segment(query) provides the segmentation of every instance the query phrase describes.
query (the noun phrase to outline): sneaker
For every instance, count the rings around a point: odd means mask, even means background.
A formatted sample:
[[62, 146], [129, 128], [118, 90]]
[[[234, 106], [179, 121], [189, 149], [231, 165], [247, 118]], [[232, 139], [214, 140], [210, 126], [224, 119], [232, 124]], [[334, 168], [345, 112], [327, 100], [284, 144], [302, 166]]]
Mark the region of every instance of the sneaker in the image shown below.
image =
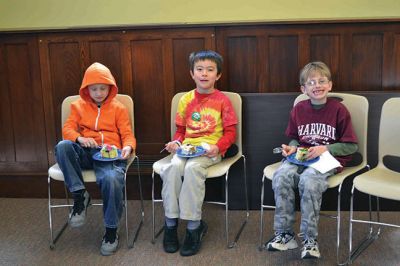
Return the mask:
[[164, 225], [164, 229], [163, 246], [165, 252], [170, 253], [175, 253], [179, 248], [179, 244], [177, 230], [178, 225], [171, 227], [166, 226], [168, 225]]
[[181, 249], [180, 250], [180, 255], [183, 256], [191, 256], [196, 254], [200, 250], [201, 244], [202, 239], [206, 233], [208, 228], [207, 224], [203, 221], [201, 220], [198, 228], [193, 230], [186, 229], [186, 233], [183, 245]]
[[119, 243], [119, 238], [117, 233], [115, 231], [115, 233], [111, 235], [106, 232], [106, 233], [103, 238], [101, 247], [100, 251], [101, 255], [106, 256], [108, 256], [114, 254], [117, 250]]
[[320, 258], [320, 253], [317, 240], [316, 239], [308, 238], [302, 242], [303, 246], [301, 254], [301, 258], [304, 259], [311, 259]]
[[89, 194], [86, 190], [81, 197], [74, 199], [74, 204], [71, 212], [69, 216], [69, 225], [74, 228], [82, 226], [85, 222], [86, 218], [87, 207], [89, 206], [90, 200], [90, 196]]
[[270, 240], [268, 241], [266, 245], [266, 249], [270, 251], [285, 251], [290, 249], [294, 249], [298, 247], [298, 245], [294, 234], [288, 232], [278, 233], [276, 232], [274, 237]]

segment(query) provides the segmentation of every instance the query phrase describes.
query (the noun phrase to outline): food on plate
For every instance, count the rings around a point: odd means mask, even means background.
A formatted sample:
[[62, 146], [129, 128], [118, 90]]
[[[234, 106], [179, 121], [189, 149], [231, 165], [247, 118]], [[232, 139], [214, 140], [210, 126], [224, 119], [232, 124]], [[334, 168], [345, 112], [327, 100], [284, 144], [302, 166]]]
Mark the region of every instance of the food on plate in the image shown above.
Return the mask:
[[112, 159], [118, 157], [118, 150], [116, 146], [114, 145], [104, 144], [101, 149], [100, 152], [102, 158], [107, 158]]
[[308, 148], [304, 147], [298, 147], [296, 153], [295, 158], [299, 161], [306, 161], [307, 159], [308, 152]]
[[181, 153], [184, 155], [191, 155], [196, 153], [196, 147], [190, 144], [184, 144], [180, 146], [181, 150]]

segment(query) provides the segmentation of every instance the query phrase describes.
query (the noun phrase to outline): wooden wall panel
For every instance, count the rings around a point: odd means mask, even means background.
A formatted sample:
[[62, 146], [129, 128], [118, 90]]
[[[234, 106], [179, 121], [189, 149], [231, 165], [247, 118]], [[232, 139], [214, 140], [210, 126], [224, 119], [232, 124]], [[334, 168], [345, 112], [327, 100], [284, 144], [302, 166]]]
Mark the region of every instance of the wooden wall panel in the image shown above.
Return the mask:
[[352, 67], [351, 86], [352, 90], [363, 91], [377, 91], [382, 90], [382, 74], [383, 52], [382, 48], [383, 46], [383, 34], [354, 34], [352, 42]]
[[227, 43], [228, 49], [227, 60], [229, 64], [229, 70], [236, 75], [228, 75], [228, 90], [238, 92], [250, 92], [255, 89], [259, 88], [258, 82], [260, 73], [259, 70], [259, 59], [258, 38], [255, 36], [242, 36], [238, 37], [234, 37], [228, 38]]
[[340, 61], [340, 44], [340, 35], [334, 34], [330, 35], [310, 35], [310, 41], [309, 52], [310, 56], [309, 61], [321, 61], [327, 64], [330, 68], [332, 76], [332, 80], [335, 87], [336, 87], [336, 84], [339, 84], [340, 77], [339, 73]]
[[400, 84], [400, 34], [396, 34], [394, 37], [394, 50], [392, 58], [394, 59], [393, 62], [393, 74], [394, 72], [393, 78], [393, 82], [394, 86], [400, 87], [398, 84]]
[[218, 85], [220, 89], [241, 93], [248, 92], [264, 92], [265, 90], [267, 57], [266, 44], [266, 34], [264, 30], [256, 27], [250, 27], [246, 28], [238, 27], [222, 27], [217, 29], [217, 36], [216, 40], [217, 50], [224, 58], [224, 64], [222, 77], [219, 82]]
[[[0, 144], [2, 148], [0, 154], [0, 163], [14, 162], [15, 160], [14, 152], [15, 148], [14, 144], [13, 127], [12, 128], [13, 123], [11, 115], [11, 104], [1, 104], [0, 107], [1, 112], [0, 115], [0, 135], [2, 136], [0, 139]], [[0, 48], [0, 97], [3, 103], [11, 103], [9, 86], [7, 86], [9, 77], [7, 56], [6, 45], [2, 41]]]
[[299, 91], [298, 81], [299, 65], [298, 59], [299, 57], [298, 50], [298, 36], [270, 36], [268, 39], [268, 81], [267, 92], [294, 91]]
[[132, 56], [132, 64], [134, 88], [135, 118], [136, 135], [138, 143], [138, 152], [141, 154], [156, 154], [159, 147], [157, 144], [164, 142], [167, 129], [163, 114], [164, 114], [165, 93], [164, 88], [164, 75], [163, 67], [164, 63], [163, 58], [163, 44], [162, 40], [139, 40], [131, 42]]
[[54, 117], [56, 140], [54, 146], [58, 141], [62, 140], [61, 127], [61, 106], [62, 102], [67, 96], [74, 95], [79, 93], [79, 89], [83, 75], [81, 68], [81, 63], [80, 56], [81, 52], [79, 42], [77, 41], [70, 42], [70, 41], [65, 42], [59, 41], [61, 42], [48, 42], [48, 56], [47, 58], [50, 69], [48, 78], [50, 81], [50, 88], [46, 91], [51, 95]]
[[114, 41], [106, 40], [95, 40], [89, 42], [89, 60], [90, 64], [97, 62], [101, 63], [109, 68], [115, 79], [120, 90], [119, 91], [121, 94], [124, 91], [122, 79], [122, 71], [123, 67], [121, 57], [121, 50], [122, 44], [121, 40], [112, 40]]
[[190, 75], [189, 62], [188, 57], [192, 52], [201, 50], [205, 49], [205, 42], [204, 38], [195, 38], [185, 39], [178, 38], [172, 39], [172, 43], [173, 71], [174, 82], [173, 91], [173, 95], [179, 92], [186, 91], [190, 90], [194, 88], [194, 82]]
[[2, 83], [1, 86], [2, 105], [6, 105], [1, 110], [1, 130], [4, 148], [4, 153], [0, 157], [0, 172], [12, 173], [17, 171], [22, 172], [40, 171], [47, 168], [48, 162], [46, 147], [46, 135], [43, 128], [45, 128], [42, 89], [40, 83], [39, 60], [37, 50], [38, 50], [36, 40], [29, 38], [12, 38], [8, 39], [1, 39], [1, 69], [2, 73], [1, 78]]
[[[225, 69], [222, 89], [230, 89], [230, 79], [246, 88], [247, 92], [289, 92], [298, 90], [298, 72], [308, 62], [318, 60], [325, 62], [331, 69], [334, 85], [334, 90], [341, 91], [356, 91], [360, 90], [369, 91], [396, 90], [400, 88], [400, 82], [396, 80], [398, 75], [393, 71], [396, 60], [394, 54], [396, 48], [395, 41], [400, 28], [399, 22], [392, 23], [333, 23], [262, 25], [258, 26], [238, 27], [230, 26], [217, 28], [217, 36], [216, 40], [218, 51], [222, 53], [229, 63]], [[249, 39], [258, 41], [257, 46], [253, 41], [249, 52]], [[258, 60], [251, 60], [254, 51], [256, 51]], [[284, 75], [286, 79], [281, 79], [278, 75]], [[245, 78], [240, 78], [248, 71]], [[254, 71], [258, 73], [255, 79]], [[251, 71], [246, 68], [255, 69]]]

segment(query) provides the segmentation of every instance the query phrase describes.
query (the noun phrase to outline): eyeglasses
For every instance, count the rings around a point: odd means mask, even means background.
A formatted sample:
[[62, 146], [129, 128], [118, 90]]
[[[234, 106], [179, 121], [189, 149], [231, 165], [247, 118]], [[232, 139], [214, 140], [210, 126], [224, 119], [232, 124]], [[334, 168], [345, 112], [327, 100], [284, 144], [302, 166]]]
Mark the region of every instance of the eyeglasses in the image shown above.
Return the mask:
[[306, 82], [305, 85], [309, 87], [315, 87], [318, 83], [318, 85], [323, 86], [329, 83], [329, 80], [327, 79], [319, 79], [321, 80], [316, 81], [318, 80], [311, 80]]

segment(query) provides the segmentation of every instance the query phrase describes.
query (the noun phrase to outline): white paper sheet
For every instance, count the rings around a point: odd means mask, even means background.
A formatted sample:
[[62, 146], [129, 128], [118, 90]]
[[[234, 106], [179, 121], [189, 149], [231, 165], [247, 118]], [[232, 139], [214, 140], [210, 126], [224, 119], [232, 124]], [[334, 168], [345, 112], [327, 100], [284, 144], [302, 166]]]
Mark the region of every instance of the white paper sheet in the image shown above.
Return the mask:
[[311, 167], [317, 170], [322, 173], [324, 173], [328, 172], [328, 171], [341, 166], [341, 164], [328, 152], [330, 151], [327, 151], [322, 154], [321, 153], [320, 159], [316, 162], [309, 165], [309, 167]]

